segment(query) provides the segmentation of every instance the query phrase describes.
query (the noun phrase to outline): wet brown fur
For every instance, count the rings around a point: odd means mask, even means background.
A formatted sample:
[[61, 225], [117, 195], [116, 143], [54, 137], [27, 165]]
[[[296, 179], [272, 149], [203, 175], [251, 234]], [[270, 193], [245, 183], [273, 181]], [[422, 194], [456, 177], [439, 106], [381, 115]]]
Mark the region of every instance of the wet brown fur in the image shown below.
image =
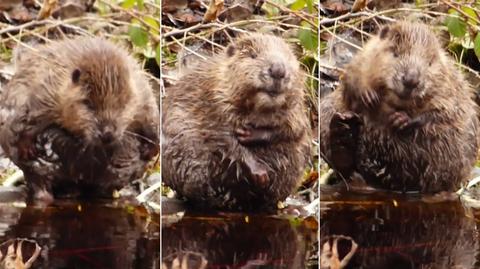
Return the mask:
[[[2, 92], [2, 99], [0, 143], [9, 157], [27, 173], [27, 181], [39, 188], [45, 188], [47, 192], [62, 182], [67, 185], [82, 182], [94, 185], [122, 185], [129, 176], [121, 179], [114, 177], [101, 178], [105, 174], [125, 175], [125, 159], [131, 161], [132, 174], [138, 174], [142, 172], [148, 160], [139, 161], [142, 151], [142, 145], [146, 144], [155, 151], [159, 142], [159, 113], [155, 99], [147, 78], [134, 58], [125, 49], [103, 39], [82, 37], [38, 46], [33, 51], [25, 49], [16, 59], [16, 73]], [[61, 162], [60, 169], [47, 175], [40, 175], [41, 168], [33, 165], [40, 156], [36, 149], [40, 135], [50, 138], [43, 139], [57, 147]], [[112, 133], [112, 140], [108, 146], [102, 143], [102, 136], [107, 132]], [[116, 163], [123, 167], [120, 171], [109, 170]], [[44, 132], [52, 132], [51, 136]]]
[[[454, 61], [442, 50], [435, 36], [427, 26], [420, 24], [399, 22], [388, 26], [366, 44], [362, 52], [355, 56], [347, 68], [339, 89], [321, 101], [321, 152], [328, 159], [332, 159], [331, 152], [330, 122], [335, 113], [343, 113], [353, 111], [359, 114], [363, 123], [358, 139], [358, 148], [354, 154], [356, 161], [355, 170], [363, 174], [366, 180], [374, 185], [393, 190], [431, 192], [456, 190], [469, 175], [475, 161], [479, 144], [477, 108], [473, 100], [473, 91], [463, 76], [455, 67]], [[411, 132], [405, 133], [394, 129], [388, 121], [389, 116], [398, 111], [404, 112], [412, 119], [421, 119], [423, 124], [412, 128]], [[406, 70], [418, 69], [420, 84], [409, 96], [401, 98], [403, 87], [398, 81]], [[378, 97], [378, 103], [363, 102], [362, 97], [371, 96], [369, 92], [374, 92]]]
[[[178, 84], [167, 91], [167, 95], [163, 102], [162, 115], [162, 172], [163, 182], [193, 202], [208, 207], [247, 210], [265, 208], [274, 208], [278, 201], [284, 200], [293, 190], [298, 183], [307, 161], [310, 135], [304, 103], [304, 81], [298, 62], [287, 44], [279, 38], [273, 36], [258, 34], [249, 34], [235, 40], [226, 50], [195, 67], [180, 78]], [[244, 126], [252, 126], [256, 128], [268, 128], [274, 134], [266, 146], [245, 146], [240, 144], [234, 134], [235, 129]], [[286, 79], [282, 82], [281, 93], [272, 98], [263, 89], [278, 89], [268, 75], [268, 68], [275, 60], [285, 65], [287, 74]], [[255, 184], [247, 173], [244, 163], [252, 159], [268, 168], [268, 186], [262, 187]]]

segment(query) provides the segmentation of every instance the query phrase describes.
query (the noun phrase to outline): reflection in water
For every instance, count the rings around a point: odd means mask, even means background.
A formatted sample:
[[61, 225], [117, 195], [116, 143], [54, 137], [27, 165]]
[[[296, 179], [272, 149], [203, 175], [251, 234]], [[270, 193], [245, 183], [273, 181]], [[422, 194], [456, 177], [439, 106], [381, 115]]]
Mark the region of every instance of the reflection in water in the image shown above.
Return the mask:
[[[463, 268], [467, 269], [475, 268], [480, 253], [475, 221], [462, 205], [460, 201], [429, 203], [425, 203], [417, 199], [393, 198], [381, 198], [371, 195], [362, 198], [349, 196], [338, 197], [330, 201], [322, 201], [321, 210], [321, 245], [336, 235], [350, 236], [359, 245], [356, 253], [350, 261], [348, 268], [399, 268], [403, 269], [414, 268]], [[351, 243], [338, 246], [340, 257], [344, 256], [351, 247]]]
[[115, 208], [107, 205], [88, 203], [82, 203], [80, 208], [76, 202], [65, 202], [64, 204], [43, 209], [35, 208], [15, 208], [10, 205], [0, 205], [0, 212], [5, 212], [9, 214], [0, 214], [0, 225], [1, 229], [0, 242], [13, 238], [21, 237], [35, 240], [42, 248], [41, 256], [35, 262], [33, 268], [46, 269], [105, 268], [126, 269], [137, 268], [146, 269], [160, 268], [159, 259], [159, 250], [160, 244], [159, 240], [158, 225], [149, 225], [149, 230], [144, 229], [145, 221], [121, 208]]
[[187, 215], [177, 222], [172, 224], [164, 224], [168, 221], [162, 221], [162, 260], [169, 269], [174, 260], [181, 261], [186, 260], [189, 268], [246, 268], [305, 268], [305, 261], [311, 246], [310, 240], [315, 236], [315, 232], [310, 231], [301, 225], [294, 227], [288, 220], [271, 217], [255, 215], [228, 214], [228, 215], [201, 216]]

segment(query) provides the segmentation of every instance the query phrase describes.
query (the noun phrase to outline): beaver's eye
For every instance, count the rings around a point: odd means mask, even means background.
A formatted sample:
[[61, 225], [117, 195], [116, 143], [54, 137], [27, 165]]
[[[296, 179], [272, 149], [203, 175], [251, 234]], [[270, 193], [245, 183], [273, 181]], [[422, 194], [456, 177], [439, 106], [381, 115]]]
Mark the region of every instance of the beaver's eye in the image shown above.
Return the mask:
[[249, 57], [253, 59], [255, 59], [257, 57], [257, 53], [254, 51], [250, 49], [244, 49], [241, 51], [241, 55], [245, 57]]
[[88, 109], [93, 110], [94, 110], [94, 106], [92, 101], [89, 99], [84, 99], [82, 102]]
[[396, 59], [397, 57], [398, 59], [399, 55], [397, 51], [393, 51], [393, 55]]

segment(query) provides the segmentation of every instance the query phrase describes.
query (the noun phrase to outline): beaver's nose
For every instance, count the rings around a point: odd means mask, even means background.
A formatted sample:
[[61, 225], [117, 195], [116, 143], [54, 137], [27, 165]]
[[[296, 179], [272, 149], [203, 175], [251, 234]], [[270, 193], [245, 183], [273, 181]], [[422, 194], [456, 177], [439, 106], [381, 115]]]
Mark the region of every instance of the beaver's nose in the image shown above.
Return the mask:
[[405, 88], [411, 91], [417, 87], [420, 81], [418, 72], [410, 71], [412, 72], [407, 72], [402, 78], [402, 82]]
[[100, 128], [101, 133], [100, 136], [100, 138], [101, 142], [105, 145], [109, 145], [113, 143], [115, 139], [114, 132], [114, 128], [108, 125], [105, 125]]
[[102, 132], [101, 139], [101, 140], [104, 145], [108, 145], [113, 143], [112, 142], [114, 141], [114, 136], [112, 132], [111, 131], [107, 131], [103, 133]]
[[283, 63], [274, 63], [270, 66], [269, 70], [270, 76], [275, 79], [281, 79], [285, 77], [286, 73], [285, 67]]

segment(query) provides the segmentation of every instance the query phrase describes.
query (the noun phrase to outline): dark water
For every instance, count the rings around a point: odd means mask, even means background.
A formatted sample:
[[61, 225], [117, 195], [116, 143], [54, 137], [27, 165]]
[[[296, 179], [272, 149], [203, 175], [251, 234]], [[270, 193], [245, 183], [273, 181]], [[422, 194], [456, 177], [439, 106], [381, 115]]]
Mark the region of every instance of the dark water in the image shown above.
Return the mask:
[[290, 269], [317, 268], [318, 264], [309, 267], [307, 259], [312, 256], [312, 252], [316, 251], [313, 246], [317, 244], [316, 239], [316, 229], [308, 228], [305, 221], [262, 215], [225, 214], [203, 214], [187, 213], [182, 218], [172, 221], [170, 217], [162, 218], [162, 259], [169, 269], [174, 260], [185, 261], [189, 268], [243, 268], [247, 269], [262, 268], [281, 268]]
[[[416, 196], [373, 194], [364, 195], [340, 193], [335, 195], [322, 195], [320, 228], [321, 248], [329, 239], [330, 243], [338, 235], [350, 236], [358, 245], [358, 249], [350, 261], [347, 268], [399, 268], [403, 269], [414, 268], [480, 268], [479, 229], [480, 219], [479, 211], [465, 207], [460, 200], [438, 202], [431, 202]], [[349, 240], [340, 240], [338, 246], [340, 259], [352, 248]]]
[[[159, 216], [147, 225], [146, 218], [134, 210], [127, 210], [125, 206], [117, 206], [111, 202], [87, 202], [61, 201], [52, 206], [45, 208], [39, 208], [29, 207], [25, 208], [15, 207], [10, 204], [0, 204], [0, 242], [19, 237], [35, 240], [42, 247], [41, 256], [33, 263], [33, 268], [51, 269], [62, 268], [68, 269], [83, 268], [119, 268], [123, 269], [138, 268], [146, 269], [153, 268], [160, 268]], [[24, 257], [25, 262], [29, 257]]]

